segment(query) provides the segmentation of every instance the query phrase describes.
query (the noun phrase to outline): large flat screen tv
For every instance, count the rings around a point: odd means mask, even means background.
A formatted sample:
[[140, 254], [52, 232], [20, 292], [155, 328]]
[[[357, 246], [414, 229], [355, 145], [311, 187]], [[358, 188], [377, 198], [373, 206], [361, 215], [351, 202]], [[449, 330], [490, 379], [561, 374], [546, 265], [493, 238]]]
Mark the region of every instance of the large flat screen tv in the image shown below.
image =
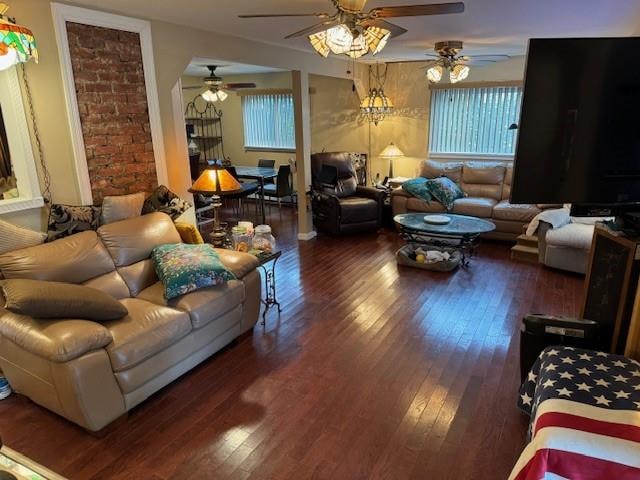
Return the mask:
[[640, 203], [640, 37], [623, 38], [531, 39], [529, 44], [511, 194], [511, 203], [562, 203], [627, 206], [635, 208], [634, 204]]

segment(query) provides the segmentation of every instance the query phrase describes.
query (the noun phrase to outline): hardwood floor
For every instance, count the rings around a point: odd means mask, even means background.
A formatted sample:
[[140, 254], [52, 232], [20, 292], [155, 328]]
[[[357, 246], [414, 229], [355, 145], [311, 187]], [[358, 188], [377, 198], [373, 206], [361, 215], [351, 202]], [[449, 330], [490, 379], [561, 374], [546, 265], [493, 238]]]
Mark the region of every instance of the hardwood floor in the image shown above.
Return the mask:
[[284, 253], [277, 266], [278, 294], [284, 310], [279, 320], [275, 312], [269, 313], [266, 328], [258, 324], [252, 334], [244, 337], [132, 410], [128, 420], [100, 440], [16, 394], [0, 403], [0, 436], [7, 445], [72, 479], [308, 479], [505, 479], [523, 446], [527, 420], [517, 409], [519, 322], [524, 313], [532, 311], [576, 315], [582, 295], [582, 277], [509, 260], [510, 244], [484, 242], [469, 269], [450, 274], [425, 272], [397, 266], [393, 254], [401, 243], [394, 232], [338, 238], [320, 237], [313, 241], [297, 243], [289, 208], [281, 216], [274, 207], [270, 220]]

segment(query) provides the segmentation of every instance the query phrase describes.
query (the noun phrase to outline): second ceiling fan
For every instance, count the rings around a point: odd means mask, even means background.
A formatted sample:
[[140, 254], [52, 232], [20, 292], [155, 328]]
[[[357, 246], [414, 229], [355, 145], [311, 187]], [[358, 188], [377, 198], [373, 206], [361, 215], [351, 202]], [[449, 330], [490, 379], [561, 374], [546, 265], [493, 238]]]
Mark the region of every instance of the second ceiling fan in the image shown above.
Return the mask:
[[347, 55], [353, 58], [358, 58], [368, 53], [375, 55], [383, 49], [389, 39], [406, 33], [406, 29], [389, 22], [384, 18], [437, 15], [444, 14], [464, 13], [464, 3], [460, 2], [414, 5], [381, 7], [375, 8], [367, 12], [362, 12], [367, 0], [330, 0], [337, 10], [334, 14], [324, 13], [257, 14], [238, 15], [242, 18], [299, 17], [316, 17], [322, 19], [321, 22], [288, 35], [284, 38], [291, 38], [306, 35], [314, 49], [323, 57], [327, 57], [330, 53]]
[[[208, 102], [221, 102], [225, 100], [228, 95], [224, 90], [235, 90], [247, 88], [256, 88], [256, 83], [225, 83], [222, 77], [216, 75], [216, 69], [221, 66], [215, 65], [206, 65], [206, 67], [209, 71], [209, 75], [203, 78], [203, 83], [207, 90], [201, 94], [201, 97]], [[203, 86], [189, 86], [187, 87], [183, 87], [183, 89], [201, 89]]]

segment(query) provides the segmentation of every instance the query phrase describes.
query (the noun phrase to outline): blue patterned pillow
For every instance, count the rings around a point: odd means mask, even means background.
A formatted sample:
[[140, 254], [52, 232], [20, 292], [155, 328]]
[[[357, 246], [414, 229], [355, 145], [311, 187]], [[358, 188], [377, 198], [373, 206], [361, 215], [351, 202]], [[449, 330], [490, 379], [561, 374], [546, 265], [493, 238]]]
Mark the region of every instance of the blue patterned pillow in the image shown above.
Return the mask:
[[434, 179], [427, 180], [427, 187], [432, 197], [442, 203], [446, 210], [449, 211], [453, 208], [454, 201], [465, 196], [464, 193], [456, 183], [447, 177], [438, 177]]
[[199, 289], [225, 283], [236, 278], [221, 262], [218, 255], [210, 244], [179, 244], [166, 244], [154, 248], [151, 257], [154, 263], [156, 272], [164, 287], [164, 296], [168, 300]]
[[402, 184], [402, 189], [408, 193], [413, 196], [421, 199], [428, 202], [431, 201], [432, 197], [427, 185], [427, 179], [423, 177], [418, 177], [407, 181]]

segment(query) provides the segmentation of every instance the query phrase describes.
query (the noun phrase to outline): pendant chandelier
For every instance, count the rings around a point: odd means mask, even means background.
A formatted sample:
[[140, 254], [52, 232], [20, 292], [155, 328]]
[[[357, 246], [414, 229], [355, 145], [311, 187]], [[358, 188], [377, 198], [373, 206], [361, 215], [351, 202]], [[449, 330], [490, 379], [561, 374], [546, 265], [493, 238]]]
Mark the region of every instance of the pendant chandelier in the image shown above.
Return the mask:
[[37, 62], [38, 60], [38, 54], [33, 34], [30, 29], [16, 24], [15, 20], [6, 16], [6, 13], [9, 7], [5, 3], [0, 3], [0, 70], [5, 70], [16, 64], [26, 62], [32, 58]]
[[372, 75], [377, 83], [377, 87], [370, 87], [368, 95], [362, 101], [360, 105], [360, 114], [365, 117], [376, 126], [389, 115], [393, 113], [394, 107], [393, 103], [385, 94], [383, 88], [386, 78], [388, 66], [385, 63], [384, 73], [381, 75], [379, 71], [379, 65], [375, 64], [375, 74], [371, 65], [369, 65], [369, 85], [372, 85]]

